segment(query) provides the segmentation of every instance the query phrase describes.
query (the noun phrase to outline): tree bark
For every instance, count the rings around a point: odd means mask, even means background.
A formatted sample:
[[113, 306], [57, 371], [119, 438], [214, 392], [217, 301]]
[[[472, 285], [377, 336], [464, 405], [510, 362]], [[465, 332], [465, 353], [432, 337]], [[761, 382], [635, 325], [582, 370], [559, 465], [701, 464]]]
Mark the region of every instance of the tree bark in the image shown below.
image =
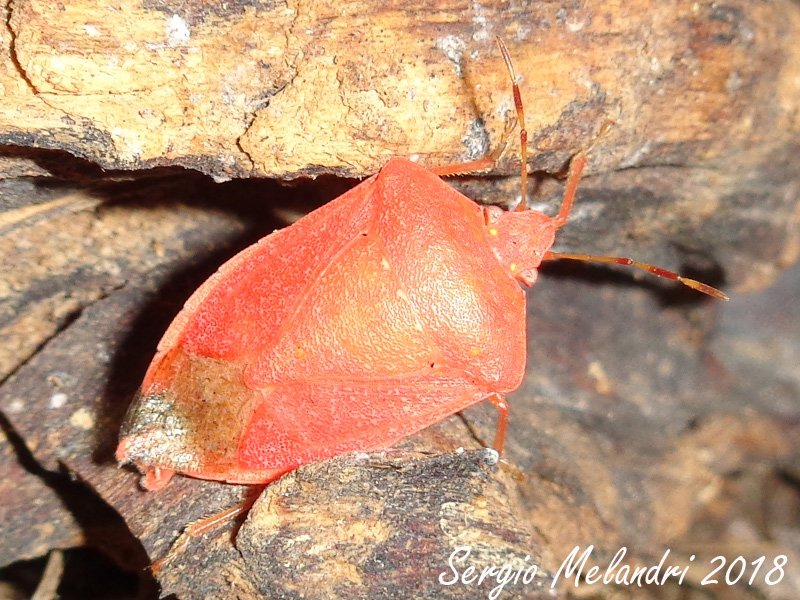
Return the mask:
[[[20, 2], [6, 5], [7, 27], [2, 29], [0, 132], [0, 258], [0, 423], [5, 434], [0, 460], [0, 564], [38, 556], [55, 546], [94, 545], [137, 572], [164, 554], [186, 524], [237, 503], [248, 493], [242, 488], [178, 477], [161, 492], [143, 493], [132, 471], [115, 467], [112, 454], [122, 419], [164, 329], [191, 292], [227, 258], [279, 225], [342, 193], [353, 182], [318, 175], [361, 177], [376, 172], [390, 156], [407, 156], [432, 166], [479, 158], [495, 152], [513, 115], [509, 76], [493, 40], [498, 34], [508, 44], [525, 104], [533, 200], [557, 207], [563, 190], [557, 180], [573, 155], [588, 148], [590, 165], [569, 224], [559, 235], [558, 250], [633, 256], [726, 287], [735, 301], [721, 305], [620, 271], [551, 265], [529, 295], [527, 376], [514, 395], [506, 458], [525, 478], [494, 465], [479, 440], [491, 440], [496, 416], [480, 405], [406, 440], [392, 451], [310, 464], [267, 488], [245, 523], [231, 523], [195, 540], [157, 575], [163, 592], [180, 597], [486, 598], [492, 585], [439, 585], [451, 551], [469, 545], [477, 567], [536, 564], [540, 575], [532, 585], [506, 586], [502, 598], [546, 598], [574, 584], [563, 579], [550, 591], [558, 566], [574, 546], [595, 545], [598, 565], [626, 545], [633, 564], [654, 565], [669, 548], [677, 563], [696, 553], [685, 594], [706, 598], [701, 576], [715, 554], [752, 561], [784, 553], [797, 565], [800, 412], [797, 403], [800, 270], [785, 272], [800, 252], [798, 197], [800, 193], [800, 5], [790, 1], [668, 2], [312, 3]], [[514, 132], [492, 173], [453, 182], [469, 197], [509, 206], [520, 193], [518, 139]], [[718, 598], [790, 598], [797, 580], [788, 575], [780, 584], [715, 589]], [[648, 599], [646, 590], [623, 586], [598, 592]], [[297, 179], [289, 187], [263, 178]], [[27, 178], [50, 175], [51, 186]]]

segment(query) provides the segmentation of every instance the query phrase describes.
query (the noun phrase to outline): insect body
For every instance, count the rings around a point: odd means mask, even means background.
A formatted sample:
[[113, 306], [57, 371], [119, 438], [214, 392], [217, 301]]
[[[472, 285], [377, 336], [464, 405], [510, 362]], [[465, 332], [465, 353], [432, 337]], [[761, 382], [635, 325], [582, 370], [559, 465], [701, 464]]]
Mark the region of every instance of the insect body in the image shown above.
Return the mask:
[[551, 218], [534, 210], [515, 213], [478, 206], [425, 169], [407, 160], [392, 159], [379, 174], [289, 227], [273, 233], [229, 261], [193, 295], [165, 334], [123, 430], [117, 457], [135, 463], [145, 472], [144, 487], [154, 490], [166, 484], [173, 472], [237, 483], [265, 483], [302, 464], [350, 451], [384, 449], [402, 438], [486, 398], [516, 389], [522, 381], [526, 355], [524, 294], [517, 280], [532, 284], [542, 258], [553, 242], [556, 229]]
[[[117, 453], [118, 461], [135, 463], [144, 474], [145, 489], [162, 488], [176, 472], [200, 478], [246, 484], [266, 483], [301, 465], [351, 451], [376, 451], [487, 398], [500, 410], [495, 449], [502, 450], [507, 412], [504, 395], [520, 386], [524, 374], [526, 351], [524, 285], [533, 285], [542, 260], [565, 258], [632, 264], [721, 298], [723, 294], [701, 283], [628, 259], [555, 254], [550, 251], [557, 229], [566, 222], [586, 157], [580, 153], [572, 162], [562, 208], [555, 218], [533, 210], [514, 212], [479, 205], [449, 187], [436, 174], [406, 159], [391, 159], [378, 174], [290, 226], [268, 236], [231, 259], [193, 294], [164, 336], [123, 427]], [[515, 82], [515, 98], [525, 158], [524, 114]], [[501, 42], [501, 49], [514, 80], [510, 59]]]

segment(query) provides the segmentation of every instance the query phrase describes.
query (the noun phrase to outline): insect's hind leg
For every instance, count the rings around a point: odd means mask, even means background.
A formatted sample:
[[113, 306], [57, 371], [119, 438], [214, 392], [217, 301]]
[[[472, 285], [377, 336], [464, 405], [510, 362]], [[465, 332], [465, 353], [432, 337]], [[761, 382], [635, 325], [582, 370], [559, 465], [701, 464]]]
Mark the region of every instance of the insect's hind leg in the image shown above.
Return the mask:
[[486, 399], [498, 410], [498, 418], [495, 436], [492, 446], [495, 451], [501, 456], [504, 448], [508, 419], [509, 407], [506, 401], [504, 394], [493, 393]]
[[254, 486], [244, 500], [232, 506], [211, 515], [190, 523], [173, 543], [165, 555], [150, 566], [151, 573], [155, 576], [169, 563], [186, 549], [192, 539], [203, 536], [220, 525], [231, 522], [248, 513], [266, 486]]
[[[493, 393], [486, 399], [498, 410], [498, 416], [497, 427], [495, 437], [493, 444], [493, 449], [501, 456], [504, 449], [508, 420], [509, 407], [504, 394]], [[525, 479], [525, 475], [521, 470], [505, 459], [500, 458], [499, 465], [502, 469], [510, 473], [515, 480], [521, 481]]]

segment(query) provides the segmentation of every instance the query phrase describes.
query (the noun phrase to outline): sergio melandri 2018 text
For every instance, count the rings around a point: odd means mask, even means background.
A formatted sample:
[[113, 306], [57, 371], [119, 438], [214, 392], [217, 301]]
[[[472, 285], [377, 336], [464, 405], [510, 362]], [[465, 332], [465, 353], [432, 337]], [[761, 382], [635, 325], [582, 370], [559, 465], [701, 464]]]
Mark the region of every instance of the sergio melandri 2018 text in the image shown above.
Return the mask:
[[[658, 563], [651, 565], [643, 565], [637, 561], [636, 566], [623, 562], [627, 553], [627, 547], [620, 548], [605, 568], [596, 565], [586, 568], [595, 546], [591, 545], [581, 552], [581, 546], [575, 546], [563, 561], [553, 577], [543, 574], [537, 582], [538, 566], [529, 562], [530, 554], [523, 559], [502, 565], [481, 564], [476, 560], [470, 563], [469, 557], [473, 549], [469, 546], [462, 546], [455, 549], [449, 557], [446, 570], [439, 574], [439, 583], [444, 586], [458, 585], [491, 587], [488, 591], [488, 599], [495, 600], [507, 586], [534, 586], [555, 588], [560, 580], [574, 578], [574, 586], [602, 584], [620, 586], [664, 585], [671, 582], [681, 585], [696, 559], [695, 554], [673, 566], [669, 562], [670, 549], [666, 549]], [[776, 585], [783, 579], [788, 560], [784, 554], [773, 557], [770, 565], [765, 556], [749, 561], [740, 555], [729, 562], [724, 556], [717, 556], [710, 560], [702, 572], [710, 570], [700, 582], [702, 586], [715, 584], [730, 585], [745, 584], [751, 586], [760, 583], [759, 578], [768, 586]]]

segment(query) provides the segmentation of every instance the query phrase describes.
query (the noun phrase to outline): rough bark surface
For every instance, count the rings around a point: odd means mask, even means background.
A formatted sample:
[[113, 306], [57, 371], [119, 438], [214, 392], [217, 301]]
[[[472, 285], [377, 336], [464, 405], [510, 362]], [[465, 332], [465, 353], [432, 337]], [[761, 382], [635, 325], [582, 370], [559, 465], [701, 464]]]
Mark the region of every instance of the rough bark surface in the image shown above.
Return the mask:
[[493, 2], [287, 3], [252, 0], [225, 3], [97, 2], [24, 0], [11, 4], [1, 41], [6, 55], [0, 75], [6, 108], [0, 116], [0, 140], [17, 145], [64, 149], [110, 168], [132, 169], [158, 165], [184, 165], [219, 177], [266, 176], [294, 177], [304, 173], [330, 172], [360, 176], [376, 171], [389, 157], [417, 155], [427, 165], [481, 157], [497, 145], [512, 108], [508, 77], [493, 39], [498, 35], [506, 39], [522, 82], [535, 167], [554, 169], [589, 140], [604, 119], [616, 122], [595, 160], [600, 169], [666, 164], [723, 167], [765, 143], [780, 148], [797, 136], [800, 50], [795, 42], [800, 25], [797, 5], [789, 0], [768, 3], [740, 0], [725, 2]]
[[[365, 6], [359, 3], [100, 3], [20, 1], [8, 6], [0, 74], [0, 170], [0, 427], [0, 565], [40, 556], [51, 548], [89, 544], [137, 573], [165, 554], [186, 524], [233, 505], [249, 493], [245, 488], [179, 478], [155, 494], [141, 492], [134, 472], [114, 466], [113, 450], [121, 421], [163, 331], [189, 294], [229, 256], [271, 230], [337, 196], [353, 182], [324, 177], [287, 186], [260, 180], [215, 182], [202, 175], [158, 166], [186, 166], [221, 180], [256, 176], [289, 178], [326, 173], [359, 176], [374, 172], [391, 155], [415, 156], [431, 166], [483, 156], [497, 146], [511, 109], [508, 77], [493, 43], [502, 34], [519, 72], [527, 111], [532, 170], [557, 172], [596, 135], [606, 118], [615, 124], [594, 146], [572, 219], [558, 239], [558, 249], [633, 256], [725, 287], [734, 299], [725, 305], [623, 271], [551, 264], [530, 293], [528, 369], [523, 387], [514, 394], [506, 457], [525, 479], [494, 465], [479, 442], [493, 437], [495, 417], [492, 407], [478, 406], [404, 441], [388, 453], [343, 457], [303, 468], [267, 488], [248, 517], [196, 539], [144, 585], [184, 598], [441, 598], [484, 598], [496, 584], [439, 586], [450, 553], [463, 544], [473, 547], [467, 565], [539, 565], [534, 583], [505, 586], [501, 598], [585, 597], [792, 600], [800, 586], [800, 370], [800, 270], [789, 268], [799, 253], [800, 4], [738, 0], [729, 2], [401, 3]], [[669, 548], [671, 564], [692, 564], [683, 588], [580, 587], [562, 577], [548, 588], [568, 551], [593, 544], [600, 566], [626, 545], [630, 564], [655, 565]], [[761, 576], [750, 586], [701, 586], [714, 556], [772, 559], [787, 554], [786, 577], [773, 587]], [[506, 205], [519, 195], [518, 177], [468, 178], [454, 183], [470, 197]], [[542, 175], [534, 201], [557, 207], [561, 184]], [[517, 152], [513, 136], [496, 172], [513, 174]]]

